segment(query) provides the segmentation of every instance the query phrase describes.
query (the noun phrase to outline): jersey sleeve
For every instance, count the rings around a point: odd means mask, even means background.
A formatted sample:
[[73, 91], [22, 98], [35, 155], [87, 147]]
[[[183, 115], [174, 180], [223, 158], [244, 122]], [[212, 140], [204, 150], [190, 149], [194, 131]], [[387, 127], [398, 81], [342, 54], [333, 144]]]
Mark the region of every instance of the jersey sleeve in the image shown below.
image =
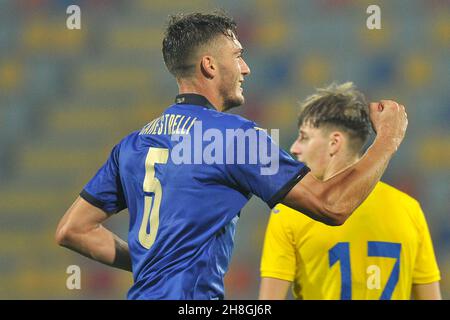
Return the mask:
[[295, 278], [296, 262], [295, 245], [292, 232], [289, 227], [284, 225], [283, 221], [286, 217], [284, 212], [282, 206], [278, 205], [274, 209], [271, 214], [266, 231], [260, 267], [261, 277], [269, 277], [289, 281], [293, 281]]
[[437, 263], [434, 251], [431, 237], [427, 223], [423, 212], [418, 202], [415, 209], [417, 214], [420, 225], [421, 235], [421, 242], [417, 253], [415, 265], [413, 275], [413, 284], [424, 284], [434, 282], [440, 280], [440, 272]]
[[266, 131], [257, 127], [252, 123], [248, 123], [240, 128], [242, 134], [245, 135], [246, 139], [236, 138], [232, 140], [227, 146], [227, 163], [232, 162], [227, 166], [227, 172], [231, 180], [246, 192], [258, 196], [272, 208], [283, 199], [290, 190], [309, 172], [309, 168], [304, 164], [295, 160], [285, 151], [278, 146], [267, 133]]
[[119, 212], [127, 207], [121, 182], [119, 168], [119, 155], [120, 145], [116, 145], [113, 149], [109, 157], [103, 166], [98, 171], [94, 177], [88, 182], [80, 194], [81, 197], [91, 204], [110, 214]]

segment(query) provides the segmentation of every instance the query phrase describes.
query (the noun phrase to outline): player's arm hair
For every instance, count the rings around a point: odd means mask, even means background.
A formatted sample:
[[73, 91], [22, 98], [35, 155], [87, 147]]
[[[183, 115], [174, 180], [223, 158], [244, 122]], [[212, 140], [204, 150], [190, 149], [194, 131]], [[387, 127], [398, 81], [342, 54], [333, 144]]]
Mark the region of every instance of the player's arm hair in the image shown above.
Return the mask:
[[262, 277], [260, 286], [259, 295], [259, 300], [282, 300], [286, 299], [288, 291], [291, 285], [290, 281], [279, 279], [267, 277]]
[[309, 216], [314, 219], [329, 225], [342, 225], [351, 214], [366, 198], [380, 179], [386, 168], [395, 150], [389, 148], [382, 137], [377, 136], [374, 142], [361, 159], [356, 163], [339, 172], [327, 180], [322, 181], [317, 179], [310, 173], [309, 173], [293, 187], [281, 202], [286, 205]]
[[440, 300], [442, 299], [439, 281], [438, 281], [426, 284], [413, 284], [412, 291], [413, 296], [414, 300]]
[[80, 197], [78, 197], [62, 218], [56, 230], [55, 239], [58, 244], [81, 254], [87, 257], [105, 264], [114, 267], [128, 271], [132, 271], [131, 260], [127, 243], [116, 235], [104, 227], [102, 223], [109, 218], [109, 215], [102, 210], [92, 205]]

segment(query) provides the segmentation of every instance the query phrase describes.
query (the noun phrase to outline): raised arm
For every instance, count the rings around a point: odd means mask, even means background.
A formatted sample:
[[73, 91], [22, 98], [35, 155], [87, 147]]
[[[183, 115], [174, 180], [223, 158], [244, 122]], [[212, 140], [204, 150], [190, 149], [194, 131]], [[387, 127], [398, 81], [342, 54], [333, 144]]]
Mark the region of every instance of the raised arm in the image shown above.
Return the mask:
[[380, 179], [393, 155], [403, 139], [408, 122], [404, 107], [391, 100], [383, 100], [379, 103], [370, 103], [370, 115], [373, 127], [377, 134], [374, 142], [363, 157], [356, 163], [324, 181], [317, 180], [310, 172], [287, 194], [282, 203], [294, 209], [302, 212], [314, 219], [330, 225], [342, 225], [351, 214], [366, 198]]
[[77, 252], [87, 257], [113, 267], [129, 271], [132, 271], [130, 256], [127, 243], [111, 232], [102, 226], [103, 222], [108, 219], [109, 215], [100, 209], [92, 205], [80, 197], [78, 197], [62, 218], [57, 228], [55, 238], [57, 243], [62, 246]]

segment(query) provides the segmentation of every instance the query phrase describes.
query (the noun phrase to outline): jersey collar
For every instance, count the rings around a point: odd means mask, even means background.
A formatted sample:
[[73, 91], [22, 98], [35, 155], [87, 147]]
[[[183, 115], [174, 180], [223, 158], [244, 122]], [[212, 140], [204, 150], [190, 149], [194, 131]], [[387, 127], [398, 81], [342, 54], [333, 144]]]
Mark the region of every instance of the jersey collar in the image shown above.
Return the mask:
[[187, 93], [189, 94], [180, 94], [176, 96], [175, 101], [176, 104], [184, 104], [202, 106], [207, 108], [210, 109], [216, 110], [216, 109], [204, 96], [197, 94], [191, 93]]

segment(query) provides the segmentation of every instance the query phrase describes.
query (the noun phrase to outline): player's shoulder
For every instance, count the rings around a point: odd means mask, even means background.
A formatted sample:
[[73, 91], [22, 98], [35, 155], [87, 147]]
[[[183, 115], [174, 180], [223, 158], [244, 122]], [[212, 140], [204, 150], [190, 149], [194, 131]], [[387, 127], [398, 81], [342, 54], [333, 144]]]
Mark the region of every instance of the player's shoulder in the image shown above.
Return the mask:
[[141, 129], [137, 130], [136, 130], [129, 133], [120, 140], [114, 147], [115, 149], [119, 149], [119, 150], [131, 142], [131, 143], [136, 139], [137, 139], [141, 130]]
[[141, 131], [141, 128], [137, 130], [135, 130], [129, 133], [124, 137], [122, 139], [119, 143], [123, 143], [134, 139], [138, 137]]
[[295, 212], [295, 210], [283, 204], [279, 203], [271, 210], [272, 214], [285, 214]]
[[235, 114], [233, 114], [222, 112], [215, 110], [208, 110], [210, 116], [213, 121], [215, 120], [223, 124], [228, 128], [230, 128], [239, 129], [239, 128], [243, 129], [258, 128], [257, 124], [255, 122], [245, 118], [242, 116]]
[[379, 181], [373, 191], [374, 196], [385, 200], [389, 200], [403, 206], [410, 208], [415, 208], [420, 206], [418, 200], [413, 197], [405, 192], [402, 191], [384, 182]]
[[283, 221], [290, 225], [290, 224], [297, 223], [302, 223], [302, 222], [306, 223], [315, 220], [313, 220], [307, 216], [298, 211], [287, 206], [283, 204], [279, 203], [272, 209], [271, 214], [273, 218], [278, 220]]
[[237, 129], [242, 128], [242, 129], [253, 128], [257, 127], [256, 123], [244, 117], [239, 115], [226, 112], [222, 112], [212, 108], [202, 107], [196, 106], [193, 109], [191, 105], [183, 105], [175, 104], [166, 109], [165, 113], [177, 112], [181, 111], [188, 112], [191, 117], [196, 117], [198, 121], [202, 121], [204, 126], [208, 127], [233, 129]]

